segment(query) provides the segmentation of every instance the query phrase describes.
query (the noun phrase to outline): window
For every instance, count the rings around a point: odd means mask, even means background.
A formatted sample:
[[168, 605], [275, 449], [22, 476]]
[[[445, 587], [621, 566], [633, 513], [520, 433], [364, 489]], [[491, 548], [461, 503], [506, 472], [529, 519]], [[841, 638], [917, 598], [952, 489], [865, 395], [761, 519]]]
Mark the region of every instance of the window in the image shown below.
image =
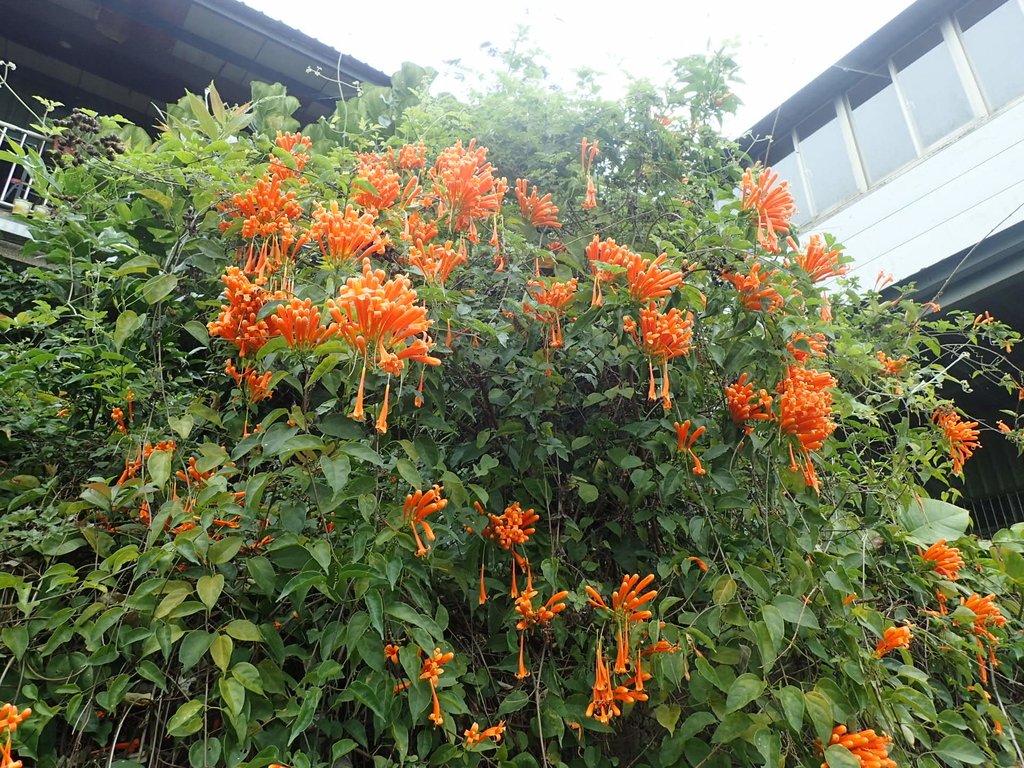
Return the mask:
[[851, 116], [855, 137], [869, 183], [874, 183], [914, 158], [916, 154], [910, 131], [903, 114], [895, 88], [887, 75], [868, 76], [847, 93], [851, 111]]
[[933, 27], [897, 53], [892, 60], [898, 72], [897, 76], [922, 145], [927, 148], [973, 118], [973, 113], [951, 55], [938, 28]]
[[962, 38], [966, 52], [989, 108], [995, 110], [1024, 92], [1024, 18], [1019, 3], [1014, 0], [977, 0], [956, 14], [956, 19], [962, 31]]
[[848, 148], [832, 104], [821, 108], [797, 128], [798, 150], [803, 163], [810, 200], [816, 216], [858, 192]]

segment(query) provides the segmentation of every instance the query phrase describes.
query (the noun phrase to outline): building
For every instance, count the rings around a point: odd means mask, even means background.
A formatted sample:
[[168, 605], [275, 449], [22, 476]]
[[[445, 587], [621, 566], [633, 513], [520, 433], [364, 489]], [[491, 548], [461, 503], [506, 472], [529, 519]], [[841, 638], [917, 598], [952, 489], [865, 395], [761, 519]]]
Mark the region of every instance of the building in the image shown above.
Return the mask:
[[[938, 300], [944, 308], [986, 311], [1024, 331], [1024, 309], [1018, 297], [1024, 292], [1024, 65], [1024, 2], [1020, 0], [919, 0], [752, 127], [747, 151], [790, 181], [799, 210], [795, 222], [804, 231], [832, 232], [855, 260], [850, 269], [869, 288], [881, 272], [902, 283], [914, 283], [921, 301]], [[982, 449], [966, 468], [966, 503], [974, 508], [980, 532], [1024, 518], [1024, 462], [1006, 441], [985, 434]], [[977, 384], [970, 396], [956, 395], [964, 409], [994, 425], [1001, 409], [1017, 407], [1002, 389]]]
[[[158, 109], [179, 99], [186, 89], [201, 95], [212, 80], [225, 101], [241, 104], [250, 100], [250, 81], [280, 82], [303, 104], [295, 117], [305, 124], [332, 113], [337, 99], [355, 94], [355, 82], [389, 85], [389, 78], [383, 73], [245, 5], [238, 0], [25, 0], [4, 3], [0, 18], [0, 59], [18, 65], [9, 81], [26, 101], [37, 95], [75, 107], [87, 107], [103, 114], [120, 114], [146, 129], [159, 121]], [[33, 121], [31, 113], [6, 89], [0, 88], [0, 145], [8, 140], [38, 146], [46, 140], [28, 128]], [[27, 192], [19, 170], [0, 163], [0, 214], [11, 211], [15, 198]], [[10, 220], [0, 219], [0, 229], [17, 229]], [[319, 68], [331, 81], [311, 72]]]

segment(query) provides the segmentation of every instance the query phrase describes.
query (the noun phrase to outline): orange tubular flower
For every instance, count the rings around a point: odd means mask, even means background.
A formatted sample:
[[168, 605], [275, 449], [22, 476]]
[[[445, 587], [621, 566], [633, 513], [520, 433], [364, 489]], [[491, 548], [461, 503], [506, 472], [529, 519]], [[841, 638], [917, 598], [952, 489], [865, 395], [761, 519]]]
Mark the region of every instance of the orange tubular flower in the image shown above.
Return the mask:
[[[369, 259], [364, 259], [362, 275], [349, 278], [336, 299], [328, 300], [328, 309], [337, 327], [337, 333], [362, 355], [364, 360], [353, 418], [362, 419], [366, 369], [371, 364], [390, 374], [399, 375], [403, 369], [405, 359], [429, 365], [439, 365], [441, 361], [428, 355], [433, 344], [426, 335], [431, 323], [425, 307], [416, 304], [416, 294], [407, 275], [400, 274], [388, 280], [383, 270], [373, 270]], [[386, 430], [386, 420], [379, 418], [377, 426], [378, 431]], [[386, 416], [387, 392], [381, 416]]]
[[558, 228], [562, 226], [557, 217], [559, 210], [551, 201], [552, 195], [549, 193], [538, 199], [537, 188], [533, 188], [527, 197], [528, 183], [526, 179], [516, 179], [515, 191], [522, 216], [538, 229], [545, 227]]
[[389, 167], [387, 158], [372, 154], [359, 155], [356, 170], [357, 182], [353, 185], [352, 200], [357, 204], [367, 209], [380, 210], [391, 208], [399, 198], [402, 192], [400, 175]]
[[400, 662], [399, 657], [400, 646], [388, 643], [384, 647], [384, 654], [387, 661], [397, 666]]
[[123, 410], [119, 407], [115, 407], [111, 410], [110, 417], [115, 423], [116, 427], [116, 431], [120, 432], [123, 434], [127, 434], [127, 429], [125, 421], [125, 416]]
[[1014, 431], [1006, 424], [1001, 420], [997, 420], [996, 424], [998, 429], [1001, 433], [1008, 434]]
[[218, 318], [207, 325], [210, 335], [224, 338], [239, 350], [239, 356], [243, 358], [252, 352], [258, 351], [270, 338], [270, 328], [266, 320], [259, 318], [259, 314], [265, 304], [272, 300], [285, 298], [283, 294], [269, 292], [250, 280], [238, 267], [229, 267], [222, 279], [226, 287], [225, 296], [227, 304], [222, 305]]
[[908, 360], [908, 356], [903, 356], [898, 359], [889, 358], [884, 352], [878, 351], [875, 356], [883, 369], [883, 374], [894, 376], [901, 374]]
[[311, 156], [306, 152], [312, 149], [312, 140], [298, 133], [283, 133], [278, 130], [275, 141], [275, 145], [292, 154], [296, 167], [294, 171], [272, 153], [270, 157], [269, 175], [277, 179], [294, 178], [301, 174], [309, 160]]
[[588, 585], [584, 588], [591, 606], [611, 611], [616, 624], [617, 652], [614, 670], [616, 674], [627, 673], [631, 657], [630, 646], [630, 625], [652, 618], [652, 611], [641, 608], [657, 596], [657, 591], [653, 590], [640, 594], [655, 580], [652, 573], [641, 579], [638, 574], [623, 576], [619, 589], [613, 592], [610, 608], [596, 590]]
[[[283, 192], [281, 188], [282, 177], [267, 175], [256, 181], [252, 188], [234, 196], [230, 205], [220, 206], [232, 219], [242, 219], [241, 238], [250, 241], [243, 270], [247, 274], [256, 276], [257, 282], [262, 283], [268, 275], [274, 273], [290, 260], [292, 254], [307, 241], [305, 235], [297, 235], [293, 222], [302, 216], [302, 210], [294, 191]], [[228, 221], [221, 224], [224, 230], [232, 224]]]
[[793, 197], [788, 188], [788, 182], [782, 182], [777, 186], [778, 175], [769, 168], [755, 169], [747, 169], [743, 174], [741, 182], [742, 206], [744, 210], [753, 209], [756, 213], [757, 242], [767, 251], [774, 253], [780, 253], [777, 232], [788, 232], [790, 220], [796, 211]]
[[[812, 357], [825, 358], [828, 343], [824, 334], [818, 333], [811, 335], [801, 332], [796, 332], [787, 344], [788, 350], [799, 365], [803, 365]], [[804, 342], [808, 349], [804, 350], [799, 342]]]
[[966, 599], [961, 598], [960, 603], [975, 613], [973, 631], [980, 636], [984, 636], [990, 639], [995, 639], [988, 627], [1004, 627], [1008, 620], [1002, 615], [999, 607], [995, 603], [995, 594], [990, 594], [984, 597], [975, 593]]
[[596, 189], [592, 175], [592, 167], [595, 157], [599, 152], [598, 141], [589, 142], [587, 138], [583, 137], [581, 144], [581, 161], [582, 171], [587, 179], [587, 187], [584, 202], [582, 206], [583, 210], [597, 208]]
[[18, 726], [32, 715], [32, 710], [27, 708], [19, 712], [13, 704], [6, 703], [0, 706], [0, 733], [6, 736], [4, 745], [0, 745], [0, 768], [22, 768], [22, 761], [14, 759], [12, 753], [12, 733], [16, 731]]
[[417, 547], [416, 556], [423, 556], [430, 550], [430, 546], [424, 546], [417, 531], [417, 524], [422, 528], [424, 537], [431, 542], [435, 541], [435, 535], [430, 524], [426, 518], [445, 507], [449, 501], [441, 497], [442, 486], [435, 484], [431, 489], [425, 492], [420, 490], [406, 496], [403, 512], [403, 518], [411, 527]]
[[405, 216], [403, 228], [400, 238], [404, 241], [411, 243], [417, 243], [422, 242], [429, 245], [439, 232], [435, 222], [431, 220], [426, 220], [418, 213], [414, 212]]
[[273, 375], [270, 370], [261, 375], [256, 373], [255, 369], [247, 367], [240, 374], [234, 364], [233, 360], [229, 359], [225, 366], [225, 372], [233, 378], [245, 397], [253, 404], [270, 397], [273, 393], [268, 388]]
[[668, 296], [672, 289], [681, 283], [683, 277], [682, 272], [665, 270], [660, 267], [667, 258], [667, 254], [662, 254], [653, 260], [646, 259], [636, 256], [626, 263], [626, 277], [632, 299], [641, 304]]
[[946, 539], [941, 539], [924, 551], [918, 550], [921, 557], [932, 564], [934, 570], [944, 578], [951, 580], [957, 580], [961, 569], [964, 564], [959, 549], [946, 546]]
[[409, 261], [410, 265], [420, 270], [424, 276], [424, 280], [428, 283], [443, 287], [446, 281], [454, 269], [459, 265], [468, 263], [465, 244], [461, 242], [457, 252], [453, 247], [452, 241], [446, 241], [445, 246], [435, 245], [424, 245], [423, 241], [419, 239], [409, 253]]
[[797, 440], [799, 450], [803, 453], [805, 461], [802, 468], [798, 467], [790, 446], [791, 469], [795, 471], [802, 469], [805, 484], [819, 491], [818, 479], [809, 455], [811, 451], [820, 450], [825, 440], [837, 427], [831, 420], [832, 398], [831, 389], [837, 382], [830, 374], [796, 366], [790, 366], [786, 377], [779, 387], [780, 427], [784, 433], [794, 436]]
[[613, 239], [600, 240], [596, 234], [585, 251], [594, 280], [592, 306], [601, 306], [603, 302], [601, 291], [601, 283], [613, 280], [616, 276], [615, 272], [600, 269], [601, 265], [607, 265], [625, 268], [629, 263], [642, 258], [623, 246], [618, 245]]
[[736, 382], [725, 389], [726, 400], [732, 420], [743, 429], [746, 434], [750, 435], [754, 428], [744, 422], [750, 421], [771, 421], [774, 417], [770, 410], [773, 400], [766, 390], [762, 389], [755, 393], [753, 381], [748, 381], [748, 373], [743, 373]]
[[397, 168], [405, 170], [412, 170], [423, 168], [426, 162], [426, 145], [422, 142], [415, 144], [406, 144], [401, 147], [395, 159], [393, 151], [389, 149], [389, 157]]
[[419, 679], [428, 681], [431, 687], [433, 709], [428, 718], [434, 723], [435, 727], [443, 724], [443, 718], [436, 692], [436, 687], [439, 677], [444, 671], [443, 665], [453, 660], [454, 656], [453, 652], [443, 653], [439, 648], [435, 648], [432, 656], [428, 656], [424, 659]]
[[898, 648], [909, 648], [912, 635], [909, 625], [899, 627], [890, 627], [885, 630], [882, 639], [877, 643], [874, 655], [879, 658]]
[[816, 283], [828, 278], [847, 274], [847, 267], [838, 263], [843, 251], [838, 248], [827, 251], [823, 237], [819, 234], [815, 234], [810, 237], [805, 251], [801, 253], [797, 244], [792, 237], [787, 237], [787, 243], [794, 252], [794, 260], [809, 276], [812, 282]]
[[464, 732], [465, 742], [465, 747], [470, 750], [478, 743], [484, 740], [490, 739], [496, 743], [500, 742], [504, 734], [505, 728], [505, 721], [501, 720], [498, 725], [489, 727], [480, 732], [478, 724], [474, 722], [471, 728]]
[[528, 289], [537, 305], [536, 309], [527, 305], [523, 305], [525, 310], [532, 313], [542, 322], [549, 326], [550, 333], [546, 335], [546, 345], [555, 348], [563, 346], [563, 340], [561, 318], [565, 312], [567, 305], [575, 298], [578, 281], [574, 278], [567, 281], [552, 281], [546, 289], [541, 282], [531, 280], [528, 284]]
[[[524, 511], [517, 501], [507, 506], [501, 516], [486, 513], [480, 502], [473, 502], [479, 514], [488, 518], [489, 522], [481, 532], [482, 537], [496, 542], [498, 546], [512, 554], [510, 595], [514, 598], [519, 596], [516, 577], [518, 568], [528, 571], [528, 560], [516, 550], [516, 546], [526, 545], [531, 535], [535, 533], [535, 524], [541, 517], [531, 508]], [[482, 564], [481, 571], [481, 585], [480, 604], [486, 601], [486, 593], [484, 587], [484, 573]]]
[[760, 274], [761, 264], [755, 263], [751, 268], [749, 274], [745, 276], [734, 273], [723, 273], [723, 277], [733, 283], [740, 295], [741, 304], [747, 309], [753, 311], [765, 311], [771, 313], [780, 309], [785, 305], [782, 297], [774, 287], [767, 282], [779, 273], [776, 269], [766, 274]]
[[621, 711], [616, 702], [609, 672], [604, 659], [601, 640], [599, 637], [596, 652], [596, 659], [595, 678], [592, 689], [592, 700], [586, 711], [586, 717], [592, 717], [603, 724], [607, 725], [613, 717], [621, 715]]
[[955, 474], [960, 474], [964, 464], [981, 445], [979, 439], [978, 422], [966, 422], [951, 408], [937, 410], [933, 416], [933, 420], [942, 430], [950, 445], [950, 455], [953, 462], [953, 470]]
[[691, 424], [690, 419], [680, 423], [676, 421], [673, 425], [677, 436], [678, 444], [678, 452], [682, 453], [686, 453], [694, 460], [693, 474], [700, 476], [707, 473], [700, 461], [699, 458], [693, 450], [693, 446], [697, 439], [704, 433], [706, 428], [702, 426], [695, 428], [691, 435], [689, 432]]
[[375, 254], [384, 254], [391, 242], [383, 230], [375, 225], [375, 217], [370, 213], [361, 214], [350, 204], [342, 213], [337, 202], [332, 200], [328, 209], [318, 204], [313, 216], [314, 220], [309, 230], [310, 238], [318, 243], [325, 263], [332, 268], [336, 268], [350, 261], [356, 261]]
[[498, 213], [508, 187], [505, 178], [494, 178], [492, 165], [486, 161], [488, 149], [477, 146], [474, 138], [466, 148], [459, 142], [441, 152], [429, 174], [433, 183], [438, 202], [438, 218], [446, 218], [454, 231], [466, 231], [471, 242], [479, 242], [476, 221]]
[[671, 407], [668, 361], [673, 358], [687, 355], [691, 349], [693, 316], [691, 311], [684, 316], [679, 309], [673, 308], [664, 313], [658, 311], [653, 303], [646, 308], [640, 310], [639, 334], [637, 323], [628, 315], [624, 320], [625, 330], [632, 335], [637, 345], [649, 359], [650, 382], [648, 396], [652, 400], [657, 398], [653, 369], [653, 363], [657, 362], [662, 368], [662, 397], [663, 405], [666, 410]]
[[267, 318], [272, 335], [283, 337], [288, 346], [297, 350], [310, 351], [334, 334], [334, 328], [321, 325], [321, 315], [318, 307], [313, 306], [310, 299], [300, 300], [293, 297], [289, 303], [279, 306], [273, 315]]
[[[829, 746], [838, 745], [845, 747], [857, 758], [863, 768], [897, 768], [897, 763], [888, 757], [891, 740], [887, 735], [878, 735], [871, 729], [850, 733], [845, 726], [839, 725], [834, 727]], [[821, 767], [829, 768], [828, 762], [824, 762]]]

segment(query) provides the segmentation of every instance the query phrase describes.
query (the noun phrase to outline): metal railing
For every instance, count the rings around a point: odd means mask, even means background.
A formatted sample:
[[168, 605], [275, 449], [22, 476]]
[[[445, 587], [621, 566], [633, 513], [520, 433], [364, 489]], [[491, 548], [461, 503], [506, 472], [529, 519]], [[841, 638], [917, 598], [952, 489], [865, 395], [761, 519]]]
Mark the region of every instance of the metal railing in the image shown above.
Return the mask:
[[[0, 209], [14, 209], [16, 200], [28, 200], [31, 190], [31, 179], [28, 169], [18, 164], [0, 161]], [[8, 149], [10, 141], [22, 148], [30, 147], [41, 153], [48, 142], [47, 137], [25, 128], [0, 120], [0, 149]]]
[[964, 499], [962, 505], [971, 511], [974, 524], [973, 532], [983, 537], [988, 537], [997, 531], [1011, 526], [1016, 523], [1024, 521], [1024, 492], [1016, 491], [1005, 494], [983, 498], [971, 499]]

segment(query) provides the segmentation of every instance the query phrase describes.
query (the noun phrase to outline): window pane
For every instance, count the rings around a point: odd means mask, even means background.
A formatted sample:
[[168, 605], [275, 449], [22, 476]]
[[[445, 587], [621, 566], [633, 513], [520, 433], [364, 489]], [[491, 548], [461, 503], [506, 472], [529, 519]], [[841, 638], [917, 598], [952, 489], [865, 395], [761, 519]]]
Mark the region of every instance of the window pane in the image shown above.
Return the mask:
[[848, 92], [852, 113], [852, 122], [857, 143], [865, 168], [869, 183], [877, 181], [915, 157], [914, 145], [893, 85], [887, 76], [868, 77]]
[[799, 141], [799, 152], [809, 188], [809, 195], [816, 216], [857, 193], [857, 187], [848, 151], [833, 107], [829, 105], [816, 113], [797, 129]]
[[994, 110], [1024, 92], [1024, 16], [1016, 0], [1006, 2], [989, 0], [975, 3], [957, 14], [957, 19], [963, 32], [962, 37], [971, 65], [978, 79], [989, 107]]
[[800, 225], [810, 220], [812, 216], [809, 203], [800, 176], [796, 153], [791, 153], [781, 159], [773, 161], [772, 170], [778, 174], [780, 181], [788, 181], [789, 189], [793, 196], [797, 211], [793, 218], [793, 222]]
[[973, 114], [950, 53], [937, 28], [933, 28], [896, 54], [894, 58], [900, 84], [923, 145], [931, 145], [971, 119]]

